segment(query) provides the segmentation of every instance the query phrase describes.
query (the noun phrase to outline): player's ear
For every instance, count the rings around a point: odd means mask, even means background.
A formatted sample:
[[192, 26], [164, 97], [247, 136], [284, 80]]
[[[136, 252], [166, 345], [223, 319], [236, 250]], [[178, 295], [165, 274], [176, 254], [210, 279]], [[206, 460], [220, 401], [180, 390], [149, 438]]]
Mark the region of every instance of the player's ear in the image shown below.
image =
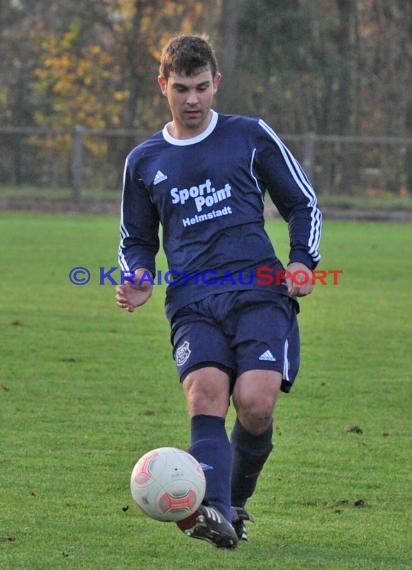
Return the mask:
[[164, 96], [166, 96], [167, 92], [167, 81], [164, 76], [160, 75], [158, 77], [158, 83], [160, 87], [161, 91]]
[[213, 87], [214, 93], [215, 95], [217, 91], [222, 77], [221, 73], [217, 72], [215, 75], [215, 77], [213, 79]]

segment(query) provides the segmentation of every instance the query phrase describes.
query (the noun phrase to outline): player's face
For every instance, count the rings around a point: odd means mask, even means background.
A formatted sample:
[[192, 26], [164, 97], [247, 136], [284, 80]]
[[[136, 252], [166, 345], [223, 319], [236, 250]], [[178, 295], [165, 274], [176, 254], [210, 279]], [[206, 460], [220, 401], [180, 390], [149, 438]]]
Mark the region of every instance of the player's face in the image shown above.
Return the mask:
[[211, 108], [213, 97], [217, 91], [218, 86], [221, 77], [219, 73], [213, 77], [208, 65], [195, 75], [190, 76], [180, 75], [172, 71], [167, 81], [164, 77], [159, 76], [158, 81], [163, 95], [167, 98], [173, 119], [173, 136], [176, 138], [191, 138], [204, 131], [208, 126], [211, 116], [210, 110]]

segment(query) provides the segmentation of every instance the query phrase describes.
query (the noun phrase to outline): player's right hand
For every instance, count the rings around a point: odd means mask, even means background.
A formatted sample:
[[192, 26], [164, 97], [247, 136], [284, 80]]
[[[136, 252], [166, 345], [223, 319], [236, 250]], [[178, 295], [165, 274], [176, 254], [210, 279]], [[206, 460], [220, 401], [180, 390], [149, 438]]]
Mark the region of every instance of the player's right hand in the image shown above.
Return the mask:
[[153, 286], [149, 281], [145, 280], [140, 283], [142, 277], [147, 270], [145, 269], [137, 269], [133, 278], [134, 285], [128, 279], [124, 284], [116, 286], [116, 302], [118, 307], [126, 310], [129, 312], [133, 312], [138, 307], [146, 303], [152, 294]]

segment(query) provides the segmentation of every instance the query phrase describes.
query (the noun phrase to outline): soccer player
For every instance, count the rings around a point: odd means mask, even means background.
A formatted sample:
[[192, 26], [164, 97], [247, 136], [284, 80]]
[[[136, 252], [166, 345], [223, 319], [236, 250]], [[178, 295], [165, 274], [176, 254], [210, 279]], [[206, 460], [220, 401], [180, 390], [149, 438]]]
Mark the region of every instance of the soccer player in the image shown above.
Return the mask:
[[[321, 217], [314, 190], [298, 162], [269, 125], [263, 119], [219, 114], [211, 107], [221, 79], [213, 49], [207, 40], [200, 36], [182, 35], [171, 39], [162, 52], [158, 82], [170, 108], [172, 120], [161, 130], [131, 151], [125, 162], [119, 261], [122, 270], [131, 272], [132, 278], [117, 288], [116, 299], [119, 307], [131, 312], [151, 298], [155, 273], [155, 257], [159, 248], [158, 225], [163, 225], [163, 245], [169, 266], [166, 311], [170, 323], [174, 358], [187, 403], [191, 424], [191, 444], [189, 451], [202, 465], [207, 481], [205, 501], [196, 513], [177, 525], [189, 536], [208, 541], [219, 547], [234, 548], [240, 540], [247, 540], [245, 520], [251, 520], [244, 506], [254, 492], [258, 477], [272, 450], [274, 408], [280, 391], [289, 392], [295, 379], [299, 365], [298, 303], [296, 299], [312, 292], [311, 273], [320, 259], [318, 249], [321, 230]], [[264, 229], [264, 199], [266, 191], [289, 226], [290, 252], [286, 274]], [[224, 423], [231, 400], [237, 416], [229, 441]]]

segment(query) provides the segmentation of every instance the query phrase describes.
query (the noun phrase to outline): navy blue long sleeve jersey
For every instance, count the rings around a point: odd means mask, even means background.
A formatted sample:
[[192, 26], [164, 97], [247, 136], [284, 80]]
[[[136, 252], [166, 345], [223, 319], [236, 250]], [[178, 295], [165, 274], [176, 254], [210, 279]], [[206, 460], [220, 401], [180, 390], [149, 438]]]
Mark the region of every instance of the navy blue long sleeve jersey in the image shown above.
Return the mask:
[[318, 250], [322, 222], [313, 188], [298, 162], [272, 129], [264, 121], [255, 118], [217, 114], [213, 111], [211, 122], [205, 131], [191, 139], [174, 139], [165, 128], [135, 148], [126, 158], [121, 216], [121, 240], [119, 250], [119, 263], [124, 272], [146, 267], [155, 276], [155, 257], [159, 247], [159, 222], [163, 228], [163, 247], [167, 257], [170, 279], [176, 279], [167, 289], [166, 310], [169, 318], [181, 307], [213, 293], [243, 288], [265, 290], [267, 295], [286, 294], [286, 287], [273, 279], [269, 286], [263, 287], [261, 279], [250, 279], [250, 275], [265, 266], [275, 272], [283, 267], [264, 229], [264, 196], [267, 191], [281, 215], [288, 222], [290, 239], [289, 262], [300, 261], [313, 270], [320, 258]]

